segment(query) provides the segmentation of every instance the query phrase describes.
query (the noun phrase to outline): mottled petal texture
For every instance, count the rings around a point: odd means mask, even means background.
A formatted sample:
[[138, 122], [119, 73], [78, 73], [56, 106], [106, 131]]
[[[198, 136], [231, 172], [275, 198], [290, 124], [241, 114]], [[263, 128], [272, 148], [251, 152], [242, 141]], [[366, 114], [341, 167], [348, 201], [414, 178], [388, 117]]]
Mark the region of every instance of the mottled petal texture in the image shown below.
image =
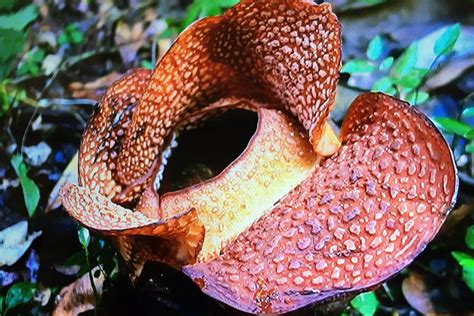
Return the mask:
[[342, 145], [338, 153], [328, 159], [274, 208], [239, 236], [237, 240], [223, 250], [221, 256], [208, 262], [185, 267], [184, 272], [203, 285], [204, 292], [239, 309], [254, 313], [265, 312], [285, 312], [350, 291], [358, 291], [380, 283], [405, 267], [437, 233], [453, 204], [457, 186], [456, 172], [449, 147], [435, 126], [420, 112], [406, 103], [381, 94], [365, 94], [355, 100], [342, 127]]

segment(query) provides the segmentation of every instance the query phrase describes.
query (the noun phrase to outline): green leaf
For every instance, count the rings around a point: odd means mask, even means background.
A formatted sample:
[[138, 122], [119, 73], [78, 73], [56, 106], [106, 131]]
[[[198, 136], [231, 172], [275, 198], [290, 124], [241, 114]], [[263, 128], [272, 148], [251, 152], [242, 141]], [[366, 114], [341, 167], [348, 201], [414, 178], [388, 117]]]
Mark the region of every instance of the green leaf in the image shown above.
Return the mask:
[[32, 61], [39, 63], [39, 62], [43, 61], [43, 60], [45, 56], [45, 52], [43, 49], [39, 48], [36, 48], [31, 51], [29, 59]]
[[200, 5], [196, 1], [188, 7], [186, 16], [183, 21], [181, 25], [182, 29], [186, 28], [188, 26], [192, 23], [199, 18], [199, 15], [201, 11]]
[[471, 290], [472, 291], [474, 291], [474, 268], [463, 268], [463, 279], [466, 284]]
[[425, 103], [429, 98], [430, 97], [429, 93], [428, 93], [424, 91], [413, 91], [406, 96], [405, 101], [413, 105], [417, 105]]
[[452, 255], [456, 260], [462, 267], [470, 268], [474, 268], [474, 257], [471, 256], [465, 253], [457, 251], [454, 251], [450, 253], [452, 254]]
[[25, 304], [33, 301], [36, 290], [36, 285], [32, 283], [28, 282], [18, 282], [13, 285], [7, 292], [5, 300], [6, 311], [11, 309], [19, 305]]
[[19, 66], [18, 64], [17, 73], [16, 71], [17, 76], [23, 76], [29, 73], [29, 68], [30, 70], [29, 64], [26, 62], [20, 62]]
[[394, 89], [394, 85], [393, 80], [389, 77], [382, 77], [374, 83], [371, 90], [374, 92], [386, 92], [390, 91]]
[[67, 25], [64, 31], [60, 34], [58, 38], [58, 43], [61, 45], [68, 44], [79, 44], [83, 42], [84, 40], [84, 35], [82, 31], [78, 28], [77, 24], [72, 23], [68, 25]]
[[159, 39], [166, 39], [175, 38], [179, 32], [179, 28], [174, 26], [170, 26], [162, 32], [159, 36]]
[[396, 83], [405, 88], [412, 89], [418, 88], [429, 71], [428, 69], [413, 68], [405, 75], [395, 80]]
[[205, 5], [207, 6], [203, 6], [202, 11], [201, 9], [200, 17], [216, 16], [221, 14], [223, 10], [219, 7], [221, 6], [208, 5], [210, 6]]
[[464, 135], [462, 136], [465, 138], [469, 140], [474, 140], [474, 128], [470, 128], [472, 129], [467, 133]]
[[396, 61], [392, 69], [393, 74], [396, 78], [400, 78], [406, 75], [413, 69], [416, 64], [417, 60], [417, 53], [418, 43], [419, 42], [415, 41], [408, 47]]
[[394, 58], [391, 56], [386, 58], [380, 63], [379, 68], [380, 71], [388, 71], [392, 66], [394, 62]]
[[382, 3], [388, 1], [386, 0], [362, 0], [363, 3], [370, 5], [374, 5]]
[[4, 307], [3, 307], [4, 305], [5, 297], [0, 295], [0, 315], [4, 315]]
[[58, 38], [58, 43], [61, 45], [67, 44], [68, 42], [68, 36], [64, 32], [60, 34]]
[[19, 76], [30, 74], [35, 75], [39, 75], [40, 71], [40, 63], [44, 60], [45, 54], [44, 50], [36, 47], [29, 51], [23, 56], [22, 60], [19, 65], [17, 71], [17, 75], [21, 75]]
[[[0, 2], [0, 10], [11, 10], [15, 5], [17, 1], [15, 0], [3, 0], [1, 1]], [[0, 314], [1, 316], [1, 311]]]
[[467, 254], [462, 252], [453, 251], [451, 254], [458, 262], [462, 267], [463, 269], [463, 279], [468, 287], [473, 291], [474, 291], [474, 258]]
[[465, 109], [464, 110], [462, 113], [463, 116], [468, 117], [474, 117], [474, 107], [469, 107]]
[[435, 54], [439, 56], [439, 55], [448, 54], [452, 51], [460, 35], [461, 27], [459, 23], [456, 23], [445, 30], [436, 41], [434, 46], [434, 50]]
[[357, 310], [364, 316], [370, 316], [374, 315], [378, 308], [379, 304], [379, 302], [374, 292], [367, 292], [358, 295], [351, 301], [351, 305]]
[[189, 25], [197, 19], [209, 16], [213, 16], [221, 14], [223, 10], [237, 4], [240, 0], [226, 0], [218, 1], [198, 0], [194, 0], [192, 4], [188, 7], [186, 16], [180, 25], [183, 29]]
[[88, 249], [88, 247], [90, 243], [90, 233], [88, 229], [84, 227], [80, 227], [78, 231], [78, 237], [81, 244], [84, 249]]
[[141, 66], [144, 68], [152, 70], [154, 67], [154, 66], [151, 61], [146, 60], [142, 60], [141, 62]]
[[[7, 62], [8, 63], [0, 64], [0, 81], [6, 79], [8, 75], [9, 75], [13, 68], [12, 60]], [[0, 119], [4, 113], [3, 111], [7, 108], [10, 108], [10, 104], [8, 103], [3, 103], [3, 105], [2, 106], [0, 102]], [[4, 93], [0, 93], [0, 95], [2, 94]], [[3, 94], [2, 97], [4, 97]]]
[[469, 153], [474, 153], [474, 142], [469, 143], [467, 146], [466, 144], [465, 151]]
[[12, 14], [8, 15], [0, 15], [0, 26], [3, 28], [16, 30], [20, 31], [37, 18], [39, 12], [38, 8], [35, 4], [31, 4]]
[[371, 62], [366, 60], [358, 59], [353, 59], [355, 60], [350, 60], [346, 63], [344, 65], [342, 68], [341, 72], [346, 73], [352, 74], [365, 73], [369, 73], [374, 71], [378, 68]]
[[220, 7], [225, 9], [235, 5], [238, 3], [239, 3], [240, 0], [219, 0], [218, 3]]
[[0, 26], [0, 80], [5, 79], [13, 69], [13, 60], [23, 49], [24, 44], [27, 36], [26, 32], [2, 28]]
[[13, 166], [16, 173], [19, 178], [23, 193], [25, 203], [29, 216], [32, 217], [36, 210], [40, 197], [40, 192], [38, 187], [35, 182], [31, 180], [28, 176], [28, 170], [26, 164], [25, 164], [21, 155], [14, 155], [11, 159], [11, 163]]
[[391, 87], [393, 88], [389, 89], [386, 91], [384, 93], [391, 96], [398, 97], [399, 93], [397, 89], [395, 87]]
[[77, 30], [77, 25], [75, 23], [71, 23], [67, 25], [65, 29], [66, 33], [71, 33]]
[[448, 132], [461, 136], [465, 135], [471, 131], [471, 127], [468, 125], [451, 118], [435, 118], [434, 120], [444, 129]]
[[466, 232], [465, 241], [466, 245], [471, 249], [474, 249], [474, 225], [473, 225], [469, 227]]
[[22, 51], [26, 38], [26, 34], [20, 31], [2, 28], [0, 30], [0, 64], [2, 64], [9, 60], [13, 58]]
[[379, 35], [372, 39], [369, 43], [368, 48], [366, 54], [369, 60], [373, 61], [377, 60], [382, 57], [382, 55], [384, 51], [384, 39]]
[[74, 31], [69, 34], [70, 42], [73, 44], [79, 44], [83, 42], [84, 38], [84, 36], [82, 32], [77, 30], [75, 31]]

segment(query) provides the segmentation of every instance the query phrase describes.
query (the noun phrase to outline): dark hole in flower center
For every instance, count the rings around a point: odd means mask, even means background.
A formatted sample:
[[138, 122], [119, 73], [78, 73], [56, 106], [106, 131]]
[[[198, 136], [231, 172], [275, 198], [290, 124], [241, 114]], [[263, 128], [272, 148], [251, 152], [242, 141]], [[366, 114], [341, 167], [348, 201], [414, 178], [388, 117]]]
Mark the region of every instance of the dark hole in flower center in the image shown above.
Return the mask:
[[236, 110], [230, 110], [216, 117], [209, 119], [201, 126], [192, 130], [180, 132], [177, 140], [178, 146], [174, 148], [163, 173], [163, 179], [160, 186], [160, 194], [171, 191], [175, 191], [193, 185], [211, 178], [217, 175], [222, 171], [244, 151], [256, 130], [258, 118], [257, 113], [251, 111], [235, 109]]

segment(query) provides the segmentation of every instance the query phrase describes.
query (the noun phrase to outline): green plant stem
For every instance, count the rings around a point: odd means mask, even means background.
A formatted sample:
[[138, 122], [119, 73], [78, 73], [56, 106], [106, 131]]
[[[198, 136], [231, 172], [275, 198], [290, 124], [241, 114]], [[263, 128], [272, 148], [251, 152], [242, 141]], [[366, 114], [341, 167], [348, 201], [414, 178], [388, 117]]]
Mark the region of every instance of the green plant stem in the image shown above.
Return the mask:
[[442, 56], [447, 52], [449, 48], [447, 48], [440, 53], [441, 54], [436, 55], [435, 59], [433, 61], [430, 65], [428, 72], [424, 75], [420, 81], [419, 85], [416, 88], [415, 95], [415, 99], [414, 103], [415, 107], [417, 105], [418, 95], [421, 88], [426, 82], [428, 78], [428, 77], [436, 64], [441, 56]]
[[395, 302], [395, 300], [391, 292], [389, 287], [385, 281], [382, 285], [385, 292], [389, 298], [392, 302]]
[[470, 154], [471, 160], [470, 174], [471, 178], [474, 174], [474, 153], [472, 153]]
[[84, 251], [85, 251], [86, 263], [89, 271], [88, 272], [90, 282], [94, 293], [95, 301], [95, 306], [96, 304], [94, 311], [96, 316], [98, 315], [97, 310], [97, 308], [99, 304], [99, 295], [96, 286], [95, 287], [94, 277], [92, 273], [92, 268], [90, 263], [89, 252], [87, 248], [85, 247], [83, 247]]
[[414, 106], [418, 105], [417, 104], [419, 92], [421, 88], [426, 82], [430, 73], [433, 69], [438, 60], [441, 55], [437, 55], [433, 61], [430, 65], [428, 72], [424, 75], [420, 81], [420, 82], [416, 88], [415, 93], [415, 95]]
[[154, 38], [152, 43], [151, 50], [151, 61], [152, 65], [156, 65], [157, 57], [157, 43], [156, 38]]

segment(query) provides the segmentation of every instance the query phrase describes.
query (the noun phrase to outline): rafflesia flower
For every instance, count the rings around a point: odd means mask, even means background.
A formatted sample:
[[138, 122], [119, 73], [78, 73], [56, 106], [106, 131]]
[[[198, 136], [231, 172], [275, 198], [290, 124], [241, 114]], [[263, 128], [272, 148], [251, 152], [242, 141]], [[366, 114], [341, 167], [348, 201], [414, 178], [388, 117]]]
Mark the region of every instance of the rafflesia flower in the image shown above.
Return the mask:
[[[373, 287], [400, 271], [414, 259], [436, 235], [454, 201], [457, 185], [456, 171], [449, 147], [437, 129], [420, 111], [397, 99], [381, 94], [365, 94], [358, 97], [350, 107], [338, 139], [327, 122], [334, 101], [341, 60], [341, 27], [328, 4], [317, 5], [305, 0], [244, 0], [221, 16], [202, 19], [185, 30], [152, 72], [142, 69], [131, 71], [108, 89], [85, 132], [80, 150], [79, 185], [67, 184], [62, 191], [62, 202], [68, 213], [83, 225], [100, 234], [110, 236], [132, 269], [132, 277], [137, 276], [146, 261], [161, 261], [180, 269], [197, 283], [205, 293], [240, 310], [252, 313], [271, 312], [281, 313]], [[194, 127], [209, 117], [234, 107], [257, 111], [259, 119], [257, 129], [244, 152], [220, 174], [214, 178], [179, 191], [158, 195], [160, 180], [177, 131]]]

